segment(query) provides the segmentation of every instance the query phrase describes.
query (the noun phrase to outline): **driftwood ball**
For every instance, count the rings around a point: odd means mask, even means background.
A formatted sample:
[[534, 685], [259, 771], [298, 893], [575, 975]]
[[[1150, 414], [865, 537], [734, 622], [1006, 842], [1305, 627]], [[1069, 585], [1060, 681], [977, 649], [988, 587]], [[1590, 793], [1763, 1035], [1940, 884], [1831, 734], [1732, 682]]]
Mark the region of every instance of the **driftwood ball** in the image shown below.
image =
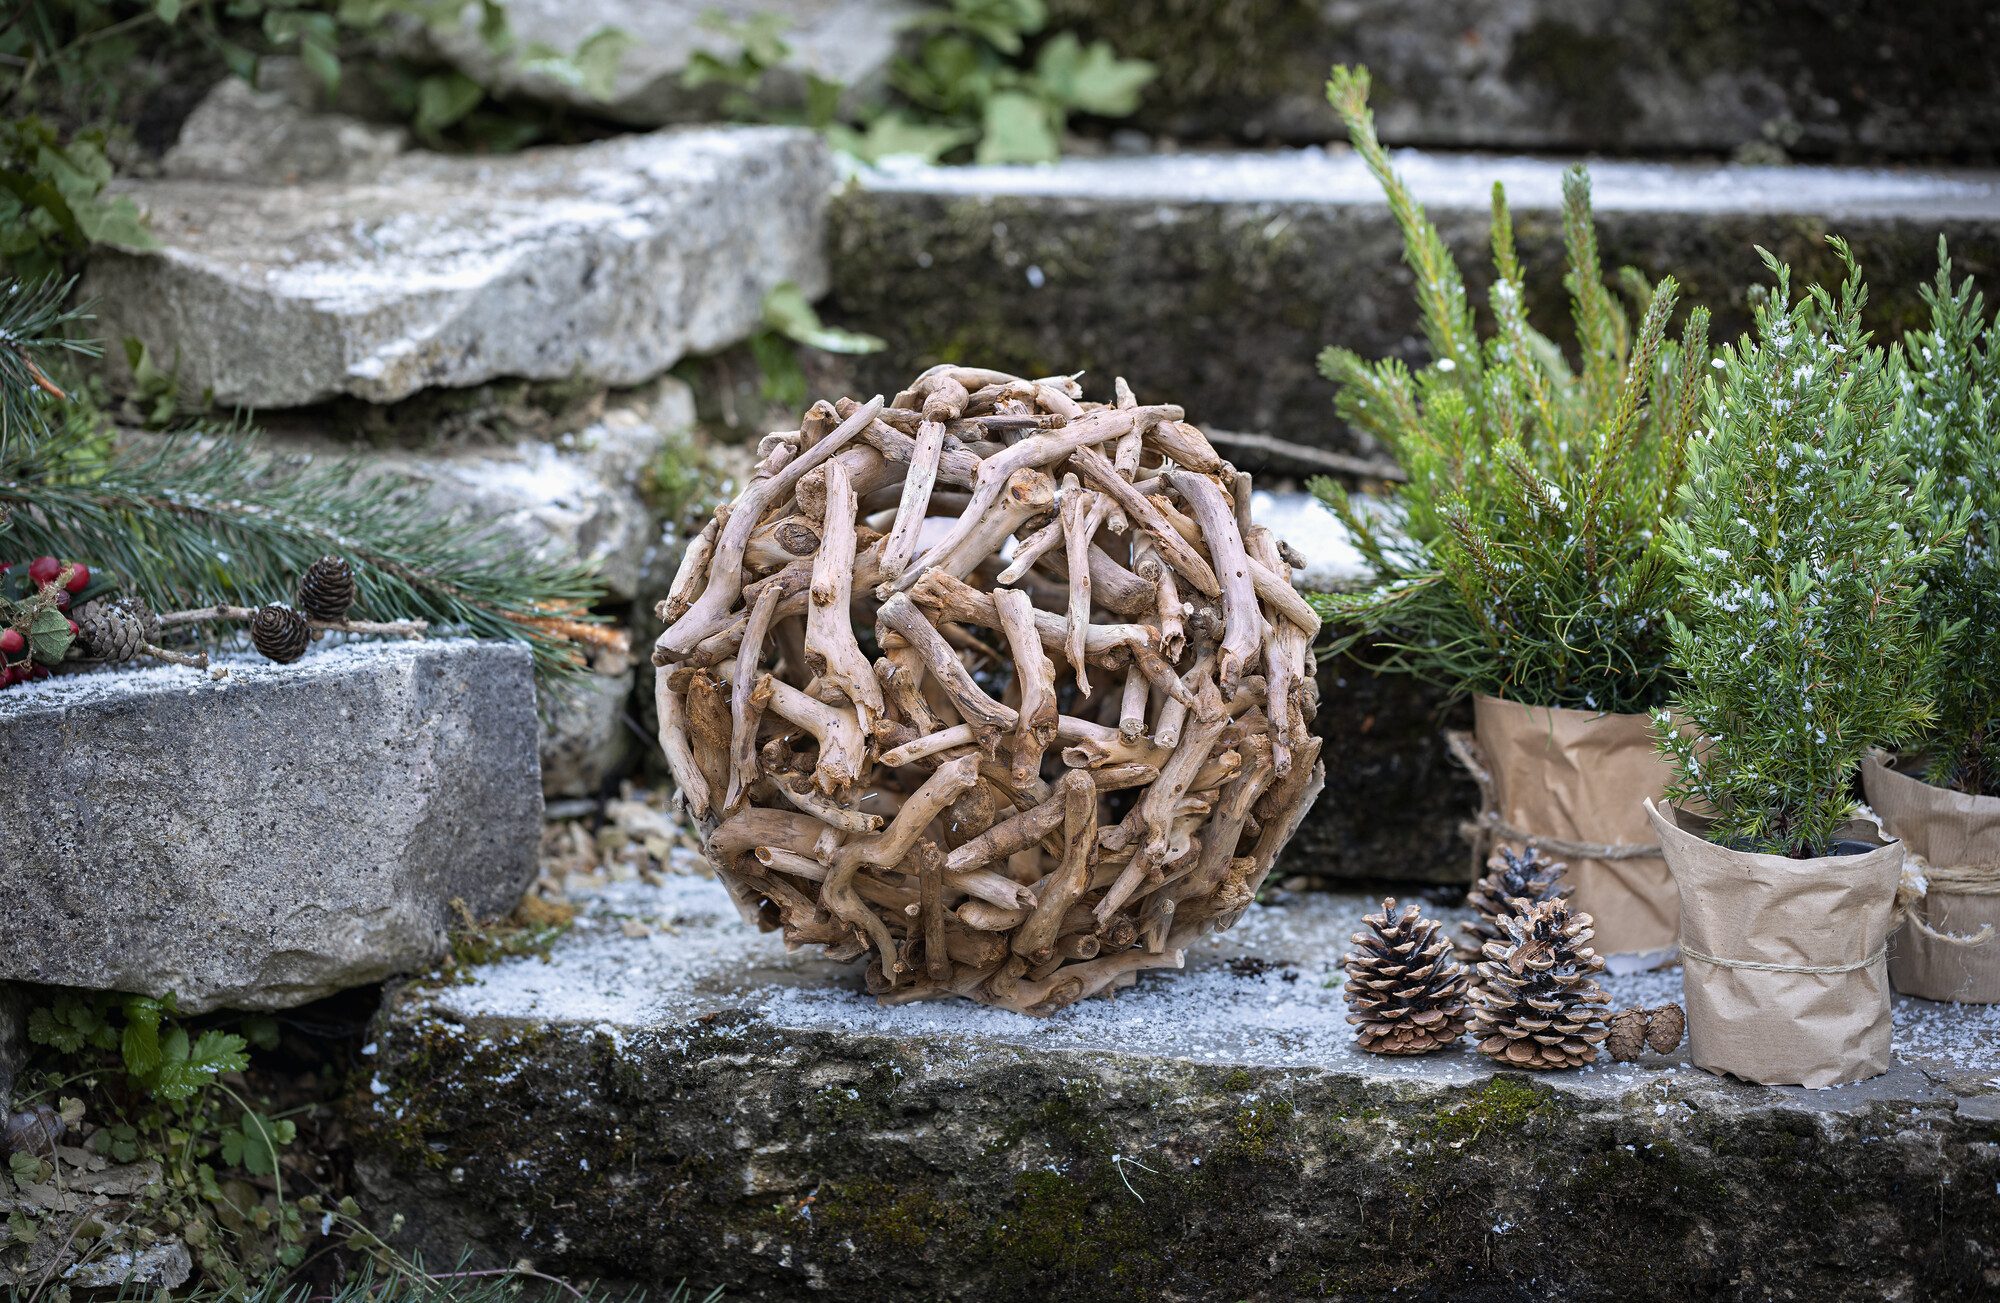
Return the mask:
[[1083, 402], [1074, 378], [1029, 380], [994, 371], [942, 365], [890, 401], [815, 403], [795, 430], [767, 435], [750, 481], [691, 544], [667, 602], [655, 652], [661, 743], [711, 861], [748, 920], [843, 959], [867, 956], [867, 987], [888, 1002], [956, 995], [1035, 1015], [1130, 984], [1143, 969], [1179, 967], [1189, 942], [1240, 917], [1322, 784], [1309, 647], [1319, 622], [1289, 581], [1296, 554], [1249, 518], [1250, 485], [1172, 405], [1139, 405], [1121, 380], [1112, 403]]

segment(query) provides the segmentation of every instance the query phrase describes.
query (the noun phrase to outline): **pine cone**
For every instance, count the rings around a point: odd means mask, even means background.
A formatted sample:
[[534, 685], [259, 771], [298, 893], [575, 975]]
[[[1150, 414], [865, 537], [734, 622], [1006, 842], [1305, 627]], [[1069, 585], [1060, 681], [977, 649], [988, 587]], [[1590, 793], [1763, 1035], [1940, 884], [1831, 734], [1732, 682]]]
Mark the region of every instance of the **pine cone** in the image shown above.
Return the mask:
[[334, 622], [345, 619], [356, 598], [356, 587], [352, 569], [342, 557], [328, 555], [313, 563], [305, 572], [298, 583], [296, 607], [311, 620]]
[[1367, 1052], [1392, 1055], [1422, 1054], [1457, 1041], [1467, 1026], [1466, 998], [1470, 975], [1456, 957], [1438, 921], [1421, 918], [1419, 906], [1412, 904], [1398, 917], [1394, 898], [1384, 900], [1381, 912], [1362, 919], [1369, 930], [1353, 934], [1356, 949], [1342, 958], [1347, 975], [1345, 995], [1351, 1011], [1346, 1021], [1357, 1026], [1357, 1041]]
[[1502, 846], [1497, 851], [1498, 864], [1489, 864], [1489, 871], [1468, 891], [1467, 902], [1475, 911], [1475, 918], [1459, 926], [1466, 937], [1459, 942], [1461, 956], [1469, 962], [1478, 962], [1486, 942], [1505, 939], [1498, 920], [1515, 912], [1513, 902], [1524, 899], [1530, 906], [1551, 899], [1566, 898], [1571, 888], [1561, 880], [1565, 865], [1545, 859], [1533, 846], [1517, 856], [1510, 847]]
[[133, 596], [113, 599], [100, 598], [87, 603], [75, 615], [80, 642], [90, 655], [112, 663], [125, 662], [138, 655], [151, 640], [157, 628], [157, 620], [143, 602]]
[[257, 650], [268, 659], [281, 664], [294, 662], [302, 657], [310, 641], [311, 631], [306, 619], [285, 605], [274, 603], [258, 607], [251, 620], [250, 629], [252, 641]]
[[1538, 1070], [1578, 1066], [1595, 1061], [1598, 1044], [1608, 1036], [1602, 1008], [1610, 999], [1591, 975], [1603, 968], [1603, 961], [1588, 944], [1593, 932], [1589, 914], [1571, 915], [1566, 901], [1554, 898], [1501, 920], [1505, 938], [1485, 943], [1473, 1028], [1481, 1052], [1508, 1065]]
[[1656, 1052], [1662, 1054], [1671, 1053], [1679, 1046], [1685, 1031], [1685, 1014], [1678, 1004], [1667, 1004], [1651, 1010], [1647, 1015], [1646, 1044]]
[[1613, 1015], [1608, 1022], [1608, 1033], [1605, 1045], [1612, 1058], [1619, 1062], [1629, 1062], [1637, 1059], [1646, 1046], [1647, 1012], [1636, 1008], [1628, 1008]]

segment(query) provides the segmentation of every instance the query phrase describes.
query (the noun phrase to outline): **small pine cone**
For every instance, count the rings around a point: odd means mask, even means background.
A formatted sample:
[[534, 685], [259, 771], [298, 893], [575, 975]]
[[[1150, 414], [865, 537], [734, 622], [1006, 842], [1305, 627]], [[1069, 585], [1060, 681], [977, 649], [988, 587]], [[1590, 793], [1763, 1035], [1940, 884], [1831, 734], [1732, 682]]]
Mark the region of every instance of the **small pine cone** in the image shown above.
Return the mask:
[[85, 604], [75, 615], [79, 638], [89, 655], [114, 663], [126, 662], [139, 654], [150, 640], [156, 625], [156, 620], [142, 602], [135, 598], [100, 599]]
[[1353, 934], [1356, 949], [1342, 958], [1347, 977], [1345, 996], [1351, 1011], [1346, 1021], [1357, 1026], [1357, 1041], [1366, 1051], [1389, 1055], [1418, 1055], [1456, 1042], [1466, 1029], [1469, 974], [1453, 953], [1451, 944], [1438, 921], [1421, 918], [1419, 906], [1411, 905], [1398, 917], [1394, 898], [1385, 900], [1381, 912], [1362, 919], [1369, 931]]
[[1648, 1012], [1646, 1030], [1646, 1042], [1656, 1053], [1667, 1054], [1678, 1048], [1685, 1031], [1685, 1014], [1678, 1004], [1666, 1004]]
[[257, 650], [268, 659], [281, 664], [294, 662], [302, 657], [309, 644], [311, 631], [307, 620], [289, 607], [274, 603], [258, 607], [251, 620], [250, 629], [252, 641]]
[[1467, 903], [1475, 912], [1475, 919], [1459, 925], [1464, 936], [1459, 943], [1461, 955], [1472, 964], [1481, 959], [1485, 943], [1505, 937], [1498, 920], [1515, 912], [1516, 900], [1533, 905], [1549, 899], [1566, 898], [1571, 888], [1561, 879], [1566, 865], [1544, 859], [1538, 849], [1531, 847], [1517, 856], [1510, 847], [1501, 846], [1496, 855], [1498, 861], [1468, 892]]
[[356, 598], [356, 587], [352, 569], [342, 557], [328, 555], [314, 562], [299, 580], [296, 607], [311, 620], [334, 622], [345, 619]]
[[1647, 1015], [1642, 1009], [1628, 1008], [1613, 1015], [1609, 1021], [1605, 1047], [1616, 1062], [1629, 1062], [1637, 1059], [1646, 1045]]
[[1473, 1031], [1481, 1052], [1510, 1066], [1539, 1070], [1580, 1066], [1595, 1061], [1598, 1046], [1608, 1035], [1602, 1008], [1610, 999], [1592, 976], [1605, 966], [1588, 943], [1593, 933], [1589, 914], [1571, 914], [1566, 901], [1554, 898], [1501, 921], [1506, 938], [1486, 943], [1478, 974], [1480, 981]]

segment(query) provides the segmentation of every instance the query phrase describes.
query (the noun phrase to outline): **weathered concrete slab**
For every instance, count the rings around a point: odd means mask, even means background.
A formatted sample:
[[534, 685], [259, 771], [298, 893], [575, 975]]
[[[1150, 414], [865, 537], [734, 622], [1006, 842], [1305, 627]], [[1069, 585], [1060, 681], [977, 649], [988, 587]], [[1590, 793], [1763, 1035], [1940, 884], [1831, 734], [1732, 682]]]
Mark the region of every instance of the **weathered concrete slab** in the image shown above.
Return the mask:
[[0, 979], [177, 997], [182, 1010], [282, 1008], [425, 966], [442, 954], [459, 900], [479, 918], [507, 913], [534, 876], [541, 810], [531, 659], [521, 645], [443, 640], [321, 647], [290, 667], [230, 657], [223, 679], [175, 666], [63, 677], [0, 693], [0, 748], [34, 761], [39, 797], [0, 809], [0, 898], [7, 902]]
[[1386, 139], [1424, 146], [1658, 154], [1783, 148], [1798, 157], [1867, 161], [1904, 157], [1992, 159], [2000, 127], [2000, 15], [1982, 5], [1684, 3], [1662, 0], [1326, 0], [1051, 0], [1052, 23], [1111, 40], [1121, 53], [1154, 60], [1161, 69], [1135, 120], [1145, 128], [1197, 139], [1311, 144], [1343, 134], [1321, 93], [1328, 67], [1337, 62], [1365, 64], [1376, 74], [1376, 110]]
[[[1201, 425], [1269, 434], [1351, 454], [1376, 451], [1334, 426], [1330, 386], [1315, 371], [1316, 354], [1328, 343], [1420, 361], [1421, 336], [1400, 240], [1377, 187], [1352, 153], [1301, 152], [1076, 159], [1045, 167], [906, 168], [868, 173], [833, 209], [834, 290], [821, 310], [832, 320], [885, 336], [885, 352], [856, 361], [850, 392], [875, 393], [912, 367], [949, 359], [1043, 374], [1087, 369], [1086, 382], [1107, 391], [1112, 375], [1125, 374], [1145, 401], [1176, 401]], [[1632, 263], [1651, 277], [1676, 274], [1688, 299], [1715, 310], [1714, 338], [1731, 338], [1748, 324], [1745, 287], [1763, 276], [1755, 244], [1791, 259], [1802, 279], [1831, 272], [1826, 233], [1848, 236], [1870, 275], [1875, 320], [1886, 328], [1924, 320], [1916, 288], [1934, 277], [1938, 233], [1947, 233], [1960, 268], [1978, 275], [2000, 268], [2000, 173], [1602, 163], [1592, 169], [1606, 268]], [[1568, 329], [1559, 210], [1562, 164], [1541, 160], [1400, 153], [1396, 162], [1455, 250], [1482, 307], [1490, 262], [1490, 184], [1506, 182], [1536, 322], [1559, 337]]]
[[[1999, 1008], [1899, 1003], [1896, 1069], [1873, 1082], [1818, 1092], [1745, 1086], [1690, 1069], [1680, 1054], [1545, 1076], [1497, 1075], [1468, 1048], [1408, 1061], [1354, 1051], [1334, 976], [1363, 900], [1322, 895], [1253, 909], [1236, 931], [1203, 944], [1185, 972], [1148, 975], [1134, 991], [1041, 1021], [960, 1004], [878, 1008], [851, 973], [749, 930], [712, 881], [670, 878], [663, 887], [615, 886], [549, 956], [482, 968], [469, 986], [395, 991], [382, 1015], [357, 1144], [379, 1209], [405, 1213], [408, 1237], [437, 1254], [472, 1236], [495, 1263], [529, 1255], [541, 1270], [651, 1284], [694, 1278], [743, 1298], [1272, 1299], [1406, 1295], [1441, 1298], [1972, 1297], [2000, 1282]], [[1620, 1006], [1677, 998], [1673, 972], [1611, 980]]]
[[543, 713], [539, 746], [543, 795], [549, 798], [596, 796], [609, 779], [625, 770], [637, 749], [634, 731], [625, 724], [635, 686], [635, 674], [629, 670], [617, 674], [587, 673], [550, 701]]
[[252, 181], [275, 185], [358, 176], [379, 168], [409, 145], [406, 128], [369, 122], [308, 107], [315, 87], [296, 76], [264, 79], [258, 88], [232, 75], [217, 83], [193, 110], [161, 162], [161, 173], [177, 180]]
[[268, 438], [268, 446], [279, 454], [360, 458], [368, 468], [407, 477], [426, 485], [428, 499], [442, 515], [457, 514], [477, 526], [498, 528], [533, 556], [593, 566], [612, 601], [629, 602], [638, 598], [662, 524], [646, 497], [648, 477], [663, 448], [695, 425], [693, 398], [687, 386], [672, 378], [611, 398], [597, 417], [553, 437], [518, 437], [499, 444], [483, 441], [413, 448], [369, 447], [315, 415], [294, 420]]
[[723, 86], [688, 87], [682, 77], [699, 54], [732, 66], [742, 57], [744, 25], [771, 21], [789, 51], [756, 88], [755, 100], [770, 107], [803, 105], [809, 77], [837, 83], [859, 97], [881, 88], [898, 48], [900, 30], [922, 10], [910, 0], [575, 0], [500, 0], [518, 51], [551, 50], [568, 53], [597, 33], [612, 29], [627, 38], [606, 98], [597, 97], [575, 82], [537, 67], [535, 58], [498, 57], [479, 32], [482, 14], [468, 8], [462, 28], [433, 30], [427, 36], [439, 53], [470, 76], [505, 93], [568, 106], [628, 123], [651, 126], [714, 115]]
[[159, 247], [145, 252], [98, 252], [86, 277], [105, 337], [143, 339], [162, 366], [175, 361], [185, 393], [210, 392], [217, 403], [286, 408], [342, 395], [387, 403], [432, 386], [462, 386], [507, 376], [633, 385], [658, 375], [686, 353], [721, 348], [758, 328], [766, 292], [789, 279], [814, 295], [826, 284], [821, 230], [833, 166], [818, 136], [798, 128], [730, 127], [667, 131], [496, 158], [405, 153], [363, 179], [273, 187], [224, 182], [156, 181], [120, 187], [145, 211]]

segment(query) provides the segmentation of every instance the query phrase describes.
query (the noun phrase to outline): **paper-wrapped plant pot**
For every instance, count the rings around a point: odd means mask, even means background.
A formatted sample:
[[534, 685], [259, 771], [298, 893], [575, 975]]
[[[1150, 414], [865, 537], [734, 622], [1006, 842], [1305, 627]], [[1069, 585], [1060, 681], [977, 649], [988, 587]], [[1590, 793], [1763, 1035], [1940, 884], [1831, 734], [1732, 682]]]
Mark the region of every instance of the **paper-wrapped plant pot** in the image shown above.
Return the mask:
[[1896, 991], [1926, 999], [1967, 1003], [2000, 1003], [2000, 798], [1967, 794], [1939, 787], [1896, 769], [1881, 753], [1871, 753], [1862, 764], [1864, 791], [1887, 832], [1904, 841], [1909, 857], [1917, 862], [1929, 888], [1891, 938], [1889, 961], [1890, 982]]
[[1250, 485], [1172, 405], [1139, 405], [1121, 381], [1113, 403], [1084, 402], [1072, 378], [1029, 380], [994, 371], [942, 365], [888, 401], [815, 403], [796, 430], [767, 435], [750, 481], [692, 544], [660, 615], [668, 623], [654, 650], [662, 748], [710, 859], [748, 919], [840, 958], [865, 958], [868, 989], [888, 1001], [957, 996], [1037, 1015], [1131, 982], [1142, 969], [1178, 967], [1191, 940], [1238, 919], [1322, 784], [1309, 647], [1319, 621], [1289, 582], [1295, 554], [1249, 517]]

